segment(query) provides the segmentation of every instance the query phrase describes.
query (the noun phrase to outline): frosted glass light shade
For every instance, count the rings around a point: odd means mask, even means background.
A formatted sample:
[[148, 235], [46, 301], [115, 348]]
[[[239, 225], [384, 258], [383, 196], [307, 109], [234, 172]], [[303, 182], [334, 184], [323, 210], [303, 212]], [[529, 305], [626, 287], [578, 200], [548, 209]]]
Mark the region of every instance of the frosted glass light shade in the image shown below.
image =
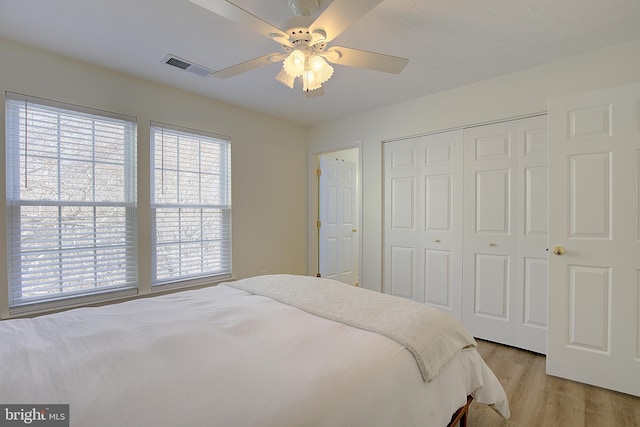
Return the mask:
[[330, 79], [334, 71], [333, 67], [327, 63], [325, 59], [318, 55], [313, 55], [309, 60], [309, 67], [315, 74], [315, 79], [321, 84], [325, 82]]
[[286, 86], [292, 89], [293, 89], [295, 80], [296, 77], [292, 76], [288, 73], [286, 72], [284, 68], [281, 68], [280, 72], [276, 75], [276, 80], [277, 80]]
[[316, 74], [312, 69], [304, 70], [302, 77], [303, 85], [303, 91], [310, 91], [318, 89], [321, 87], [322, 83], [319, 79]]
[[299, 50], [295, 50], [284, 60], [283, 65], [284, 70], [291, 76], [295, 78], [296, 77], [301, 76], [305, 68], [305, 64], [306, 58], [304, 52]]

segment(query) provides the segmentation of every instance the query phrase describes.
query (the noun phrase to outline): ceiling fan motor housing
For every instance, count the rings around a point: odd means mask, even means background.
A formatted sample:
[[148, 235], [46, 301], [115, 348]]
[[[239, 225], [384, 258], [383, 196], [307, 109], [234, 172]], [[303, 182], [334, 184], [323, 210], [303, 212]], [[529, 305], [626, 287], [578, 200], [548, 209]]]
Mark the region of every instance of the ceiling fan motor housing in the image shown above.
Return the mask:
[[[326, 46], [326, 34], [323, 30], [317, 29], [312, 32], [309, 31], [309, 27], [313, 24], [314, 20], [312, 17], [304, 15], [298, 15], [287, 19], [285, 24], [286, 32], [293, 47], [294, 48], [301, 46], [307, 46], [314, 49], [316, 51], [322, 51]], [[286, 51], [291, 51], [292, 49], [284, 46]]]

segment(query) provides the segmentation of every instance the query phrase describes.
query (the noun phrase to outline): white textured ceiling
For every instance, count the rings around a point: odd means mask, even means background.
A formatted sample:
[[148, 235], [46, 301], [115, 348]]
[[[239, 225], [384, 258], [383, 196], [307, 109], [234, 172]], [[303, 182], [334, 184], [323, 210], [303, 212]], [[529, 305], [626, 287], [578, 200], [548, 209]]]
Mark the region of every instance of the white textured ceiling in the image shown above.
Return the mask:
[[[325, 96], [305, 99], [301, 90], [293, 91], [274, 80], [281, 64], [274, 63], [225, 80], [195, 75], [164, 64], [165, 55], [172, 54], [216, 71], [271, 52], [279, 52], [279, 46], [267, 38], [184, 0], [0, 0], [0, 37], [193, 92], [232, 104], [263, 112], [305, 126], [315, 125], [346, 116], [519, 70], [640, 37], [640, 0], [385, 0], [339, 35], [331, 44], [405, 57], [411, 61], [400, 75], [394, 75], [336, 65], [334, 75], [325, 85]], [[235, 4], [280, 28], [291, 15], [285, 0], [232, 0]], [[321, 7], [326, 7], [330, 0], [321, 0]]]

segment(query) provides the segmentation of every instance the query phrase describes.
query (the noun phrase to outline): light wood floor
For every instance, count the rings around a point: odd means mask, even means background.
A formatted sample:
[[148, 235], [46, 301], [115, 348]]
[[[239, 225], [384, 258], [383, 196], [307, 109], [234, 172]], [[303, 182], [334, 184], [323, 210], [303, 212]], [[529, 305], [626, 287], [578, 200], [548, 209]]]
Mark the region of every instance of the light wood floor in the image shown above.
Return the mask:
[[545, 356], [485, 341], [478, 340], [478, 351], [503, 385], [510, 403], [511, 416], [510, 420], [505, 420], [486, 405], [481, 405], [473, 402], [470, 408], [467, 427], [515, 426], [552, 427], [620, 427], [633, 426], [640, 427], [640, 398], [547, 375], [545, 371]]

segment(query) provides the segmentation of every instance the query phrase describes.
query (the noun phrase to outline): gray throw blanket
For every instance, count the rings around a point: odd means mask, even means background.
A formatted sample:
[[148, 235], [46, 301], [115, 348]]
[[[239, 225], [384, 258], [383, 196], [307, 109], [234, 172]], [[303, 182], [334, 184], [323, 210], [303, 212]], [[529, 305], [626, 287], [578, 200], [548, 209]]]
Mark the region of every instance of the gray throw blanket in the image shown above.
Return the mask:
[[351, 286], [329, 279], [290, 275], [267, 275], [223, 283], [225, 285], [246, 291], [252, 294], [268, 297], [285, 304], [293, 306], [312, 314], [386, 336], [404, 346], [413, 354], [424, 380], [431, 381], [443, 366], [447, 363], [463, 348], [476, 345], [475, 341], [458, 320], [439, 310], [414, 301]]

